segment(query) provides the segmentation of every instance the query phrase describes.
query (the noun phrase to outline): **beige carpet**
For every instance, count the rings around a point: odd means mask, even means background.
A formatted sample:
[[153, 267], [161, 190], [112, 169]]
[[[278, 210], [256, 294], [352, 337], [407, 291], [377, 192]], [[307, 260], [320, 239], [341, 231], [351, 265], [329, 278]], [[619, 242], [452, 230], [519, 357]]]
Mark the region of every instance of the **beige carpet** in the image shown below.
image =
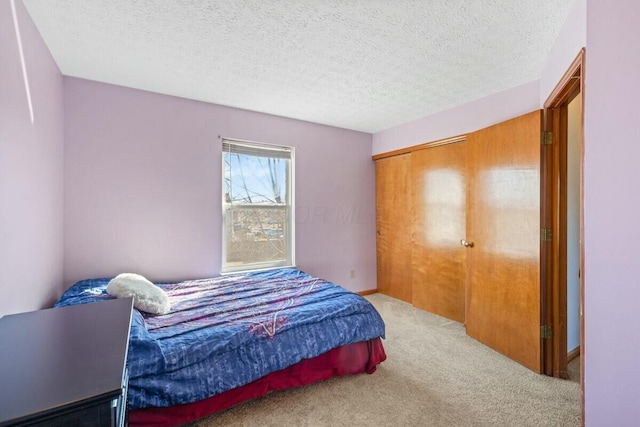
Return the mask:
[[199, 427], [228, 426], [507, 426], [580, 426], [579, 383], [537, 375], [467, 336], [462, 325], [414, 308], [410, 305], [379, 294], [367, 297], [380, 312], [387, 326], [387, 337], [384, 343], [388, 358], [373, 375], [362, 375], [338, 378], [296, 389], [272, 393], [264, 398], [245, 403], [192, 424]]
[[575, 357], [572, 361], [568, 363], [568, 370], [569, 380], [572, 381], [580, 383], [580, 357]]

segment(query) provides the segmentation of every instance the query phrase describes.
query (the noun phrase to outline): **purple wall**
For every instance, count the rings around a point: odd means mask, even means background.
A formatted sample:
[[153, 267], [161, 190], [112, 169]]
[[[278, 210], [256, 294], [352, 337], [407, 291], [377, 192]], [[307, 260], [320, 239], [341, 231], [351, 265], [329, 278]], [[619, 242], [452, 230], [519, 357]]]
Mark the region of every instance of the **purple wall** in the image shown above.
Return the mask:
[[640, 193], [638, 189], [638, 160], [640, 156], [640, 109], [637, 104], [640, 97], [640, 27], [637, 22], [640, 11], [640, 3], [636, 0], [622, 0], [611, 2], [587, 0], [587, 33], [585, 107], [585, 157], [584, 161], [585, 221], [585, 383], [586, 416], [587, 426], [638, 426], [640, 421], [640, 331], [637, 321], [640, 304], [640, 268], [638, 242], [640, 238]]
[[[296, 248], [296, 264], [305, 271], [333, 281], [355, 291], [376, 288], [374, 164], [371, 159], [371, 135], [294, 120], [73, 78], [65, 78], [65, 282], [67, 286], [82, 278], [113, 275], [126, 271], [138, 272], [154, 280], [168, 280], [218, 275], [221, 263], [221, 148], [218, 136], [291, 146], [295, 146]], [[349, 278], [350, 269], [356, 269], [355, 278]]]
[[32, 124], [24, 80], [12, 10], [10, 1], [0, 1], [0, 304], [0, 315], [39, 309], [48, 306], [59, 296], [62, 289], [63, 241], [63, 78], [24, 7], [20, 1], [16, 1], [16, 9], [33, 107], [34, 119]]
[[374, 134], [372, 151], [374, 155], [395, 150], [401, 148], [438, 140], [475, 131], [523, 114], [539, 109], [539, 82], [535, 81], [478, 100], [389, 129]]

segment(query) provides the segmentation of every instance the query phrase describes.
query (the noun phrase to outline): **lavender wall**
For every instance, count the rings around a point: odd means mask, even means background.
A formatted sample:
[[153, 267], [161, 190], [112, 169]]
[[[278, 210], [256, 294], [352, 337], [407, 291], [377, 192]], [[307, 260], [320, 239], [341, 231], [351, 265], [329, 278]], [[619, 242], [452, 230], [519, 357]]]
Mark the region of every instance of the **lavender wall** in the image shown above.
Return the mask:
[[[298, 266], [308, 272], [333, 281], [355, 291], [376, 288], [375, 239], [375, 200], [374, 167], [371, 157], [371, 135], [299, 121], [83, 80], [65, 77], [65, 283], [69, 285], [82, 278], [113, 275], [126, 271], [138, 272], [154, 280], [168, 280], [218, 275], [221, 262], [221, 148], [218, 136], [292, 146], [296, 147], [296, 260]], [[356, 269], [355, 278], [349, 278], [349, 269]]]
[[374, 134], [372, 150], [374, 155], [395, 150], [401, 148], [455, 136], [471, 132], [535, 110], [539, 108], [539, 82], [535, 81], [475, 101], [386, 130]]
[[640, 12], [640, 3], [636, 0], [621, 0], [614, 2], [587, 0], [587, 37], [585, 107], [585, 157], [584, 161], [585, 223], [585, 400], [587, 426], [637, 426], [640, 421], [640, 331], [637, 320], [640, 303], [640, 263], [638, 259], [640, 235], [640, 194], [637, 187], [640, 152], [639, 108], [637, 101], [640, 97], [640, 82], [638, 78], [640, 67], [640, 26], [636, 23]]
[[62, 289], [63, 239], [63, 78], [20, 0], [16, 2], [17, 21], [20, 32], [33, 107], [34, 119], [32, 123], [24, 81], [17, 37], [10, 0], [0, 1], [0, 300], [0, 315], [48, 307], [59, 295]]

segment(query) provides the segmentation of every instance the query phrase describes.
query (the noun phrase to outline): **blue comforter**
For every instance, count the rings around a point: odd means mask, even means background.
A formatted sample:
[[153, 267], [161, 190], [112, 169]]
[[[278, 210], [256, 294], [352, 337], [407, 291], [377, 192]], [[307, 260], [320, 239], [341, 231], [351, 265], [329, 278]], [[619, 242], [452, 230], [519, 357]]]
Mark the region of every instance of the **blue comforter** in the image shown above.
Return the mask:
[[[287, 367], [307, 358], [312, 358], [339, 346], [384, 336], [384, 323], [372, 305], [362, 297], [338, 286], [295, 269], [281, 269], [175, 283], [157, 284], [167, 292], [172, 308], [167, 315], [156, 316], [134, 310], [130, 337], [128, 363], [129, 375], [128, 408], [161, 407], [197, 401], [251, 382], [267, 374]], [[113, 298], [106, 293], [107, 279], [91, 279], [78, 282], [67, 290], [56, 304], [56, 308]]]

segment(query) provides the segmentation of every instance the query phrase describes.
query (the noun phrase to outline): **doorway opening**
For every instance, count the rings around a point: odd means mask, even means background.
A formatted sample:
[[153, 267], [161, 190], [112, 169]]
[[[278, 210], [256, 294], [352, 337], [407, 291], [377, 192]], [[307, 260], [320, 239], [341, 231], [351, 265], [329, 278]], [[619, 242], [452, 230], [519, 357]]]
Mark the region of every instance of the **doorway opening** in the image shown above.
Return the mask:
[[583, 368], [584, 353], [583, 349], [584, 323], [582, 310], [584, 293], [583, 170], [583, 146], [584, 49], [582, 49], [547, 100], [544, 105], [543, 130], [541, 153], [541, 226], [544, 234], [549, 233], [549, 239], [542, 239], [541, 250], [541, 275], [544, 309], [543, 314], [544, 324], [551, 327], [552, 335], [543, 340], [544, 351], [544, 374], [569, 379], [568, 362], [579, 356], [581, 390], [584, 397]]

